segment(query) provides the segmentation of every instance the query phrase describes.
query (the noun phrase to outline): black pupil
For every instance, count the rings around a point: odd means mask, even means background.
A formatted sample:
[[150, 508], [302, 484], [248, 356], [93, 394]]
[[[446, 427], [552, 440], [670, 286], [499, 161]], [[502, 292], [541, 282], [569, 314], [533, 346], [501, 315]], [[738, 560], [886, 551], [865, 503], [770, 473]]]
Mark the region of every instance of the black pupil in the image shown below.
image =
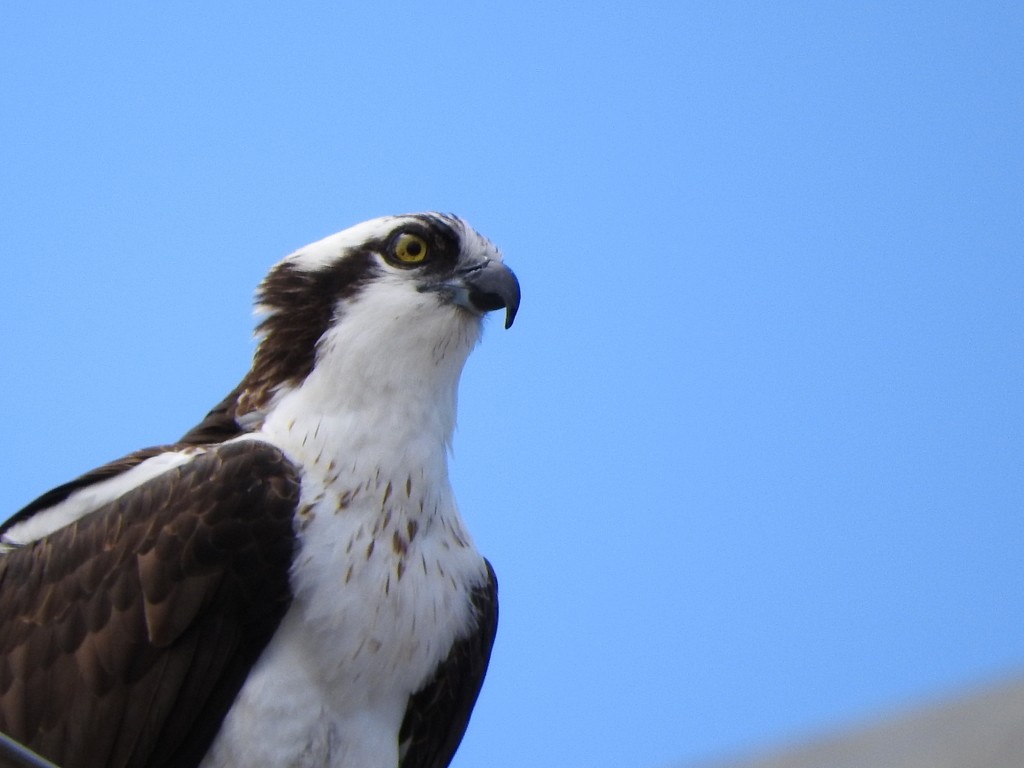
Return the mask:
[[410, 240], [406, 246], [406, 251], [409, 256], [414, 257], [418, 256], [421, 252], [422, 247], [421, 243], [415, 240]]

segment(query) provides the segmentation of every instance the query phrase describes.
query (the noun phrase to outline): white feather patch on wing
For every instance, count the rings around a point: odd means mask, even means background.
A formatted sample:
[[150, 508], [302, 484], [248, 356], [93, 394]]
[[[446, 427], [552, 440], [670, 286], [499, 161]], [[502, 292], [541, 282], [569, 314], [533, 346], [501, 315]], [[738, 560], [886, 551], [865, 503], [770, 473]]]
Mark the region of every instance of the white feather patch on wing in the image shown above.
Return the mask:
[[0, 554], [45, 537], [109, 503], [135, 488], [173, 468], [189, 462], [203, 451], [194, 449], [182, 451], [165, 452], [149, 458], [123, 473], [75, 491], [62, 501], [11, 527], [0, 540]]

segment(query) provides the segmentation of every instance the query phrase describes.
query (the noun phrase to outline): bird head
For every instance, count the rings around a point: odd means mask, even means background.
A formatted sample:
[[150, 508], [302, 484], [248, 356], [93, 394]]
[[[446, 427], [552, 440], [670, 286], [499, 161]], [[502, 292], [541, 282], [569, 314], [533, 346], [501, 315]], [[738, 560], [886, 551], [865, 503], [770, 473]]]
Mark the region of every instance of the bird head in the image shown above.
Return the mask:
[[506, 329], [512, 325], [520, 303], [520, 288], [514, 273], [504, 264], [497, 248], [456, 216], [425, 213], [373, 219], [335, 234], [296, 251], [274, 266], [258, 288], [257, 309], [263, 316], [257, 328], [259, 342], [252, 368], [243, 384], [238, 414], [265, 409], [276, 394], [302, 385], [316, 370], [381, 387], [394, 386], [402, 377], [416, 377], [443, 369], [457, 378], [468, 354], [479, 338], [483, 315], [504, 308]]

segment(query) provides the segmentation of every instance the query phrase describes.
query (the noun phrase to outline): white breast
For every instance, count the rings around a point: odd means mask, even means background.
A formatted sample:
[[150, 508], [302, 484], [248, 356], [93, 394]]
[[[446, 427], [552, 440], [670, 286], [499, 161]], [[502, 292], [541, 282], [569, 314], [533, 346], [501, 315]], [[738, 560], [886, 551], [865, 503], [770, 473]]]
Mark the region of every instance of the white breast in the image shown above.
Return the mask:
[[243, 765], [253, 768], [287, 765], [396, 768], [398, 757], [397, 737], [408, 699], [428, 681], [453, 644], [474, 626], [470, 592], [486, 580], [486, 566], [463, 527], [445, 474], [429, 478], [423, 470], [384, 477], [355, 464], [340, 471], [317, 463], [305, 476], [298, 521], [299, 547], [291, 574], [294, 601], [279, 630], [249, 676], [202, 768]]

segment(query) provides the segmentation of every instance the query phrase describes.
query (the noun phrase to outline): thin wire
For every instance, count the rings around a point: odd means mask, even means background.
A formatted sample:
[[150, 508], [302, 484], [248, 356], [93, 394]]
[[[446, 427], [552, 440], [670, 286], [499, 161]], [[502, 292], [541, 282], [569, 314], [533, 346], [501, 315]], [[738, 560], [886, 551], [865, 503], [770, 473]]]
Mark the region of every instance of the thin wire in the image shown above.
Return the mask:
[[0, 733], [0, 768], [59, 768], [55, 764], [36, 754], [5, 734]]

